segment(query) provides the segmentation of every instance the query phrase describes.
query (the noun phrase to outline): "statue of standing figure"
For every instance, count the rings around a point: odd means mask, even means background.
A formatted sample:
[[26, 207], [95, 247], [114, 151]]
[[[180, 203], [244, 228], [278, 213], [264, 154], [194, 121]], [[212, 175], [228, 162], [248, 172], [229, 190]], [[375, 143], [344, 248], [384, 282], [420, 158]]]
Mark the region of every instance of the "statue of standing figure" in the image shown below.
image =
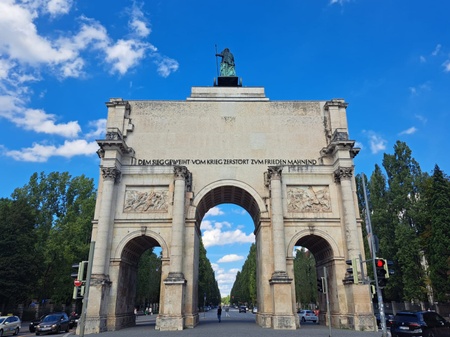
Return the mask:
[[225, 48], [220, 54], [216, 54], [216, 56], [220, 56], [222, 59], [220, 66], [220, 76], [231, 77], [235, 77], [236, 75], [235, 67], [234, 58], [233, 54], [230, 52], [228, 48]]

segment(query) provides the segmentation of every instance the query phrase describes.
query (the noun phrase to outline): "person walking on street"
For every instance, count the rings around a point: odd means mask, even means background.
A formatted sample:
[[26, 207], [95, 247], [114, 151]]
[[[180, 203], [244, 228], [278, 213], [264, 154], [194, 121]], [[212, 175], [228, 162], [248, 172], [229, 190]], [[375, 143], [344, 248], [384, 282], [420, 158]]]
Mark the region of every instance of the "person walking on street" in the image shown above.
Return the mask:
[[228, 305], [225, 309], [226, 316], [224, 317], [230, 317], [229, 312], [229, 307]]
[[221, 322], [221, 319], [222, 309], [220, 305], [217, 310], [217, 315], [219, 323]]

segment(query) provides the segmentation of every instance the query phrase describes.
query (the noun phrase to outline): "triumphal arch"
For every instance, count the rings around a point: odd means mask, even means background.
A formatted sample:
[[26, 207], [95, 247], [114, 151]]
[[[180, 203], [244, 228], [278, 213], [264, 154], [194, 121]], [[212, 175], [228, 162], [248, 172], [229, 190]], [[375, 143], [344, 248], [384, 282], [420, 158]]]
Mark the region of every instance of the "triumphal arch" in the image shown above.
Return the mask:
[[[328, 274], [329, 302], [332, 326], [361, 330], [375, 330], [369, 286], [344, 282], [348, 259], [364, 257], [361, 223], [358, 213], [353, 159], [359, 150], [349, 136], [346, 112], [347, 103], [341, 99], [322, 101], [270, 101], [263, 87], [243, 87], [225, 82], [209, 87], [192, 87], [190, 96], [181, 101], [129, 100], [114, 98], [107, 102], [108, 113], [106, 137], [98, 141], [101, 160], [99, 185], [92, 240], [96, 242], [93, 261], [85, 333], [119, 329], [136, 323], [133, 312], [137, 275], [137, 264], [142, 253], [155, 245], [162, 249], [162, 270], [160, 308], [156, 323], [157, 330], [179, 330], [195, 327], [199, 322], [197, 289], [200, 230], [201, 219], [209, 209], [221, 203], [234, 203], [246, 209], [253, 219], [257, 250], [257, 290], [258, 310], [256, 321], [261, 327], [276, 329], [297, 329], [299, 325], [296, 309], [293, 264], [294, 246], [303, 246], [313, 252], [320, 277], [325, 266]], [[325, 294], [321, 294], [320, 310], [326, 312]]]

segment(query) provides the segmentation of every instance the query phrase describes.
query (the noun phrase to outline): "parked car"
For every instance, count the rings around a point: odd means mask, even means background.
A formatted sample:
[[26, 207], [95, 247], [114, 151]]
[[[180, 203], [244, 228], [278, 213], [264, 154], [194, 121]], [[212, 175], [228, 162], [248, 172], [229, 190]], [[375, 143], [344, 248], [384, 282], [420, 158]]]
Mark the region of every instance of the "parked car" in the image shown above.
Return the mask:
[[0, 316], [0, 336], [11, 335], [18, 335], [19, 332], [21, 328], [21, 321], [19, 317], [17, 316]]
[[43, 315], [37, 319], [30, 321], [29, 326], [29, 331], [31, 332], [35, 332], [35, 328], [37, 324], [38, 325], [46, 315]]
[[299, 316], [300, 320], [302, 323], [309, 322], [318, 323], [319, 321], [319, 320], [316, 314], [311, 310], [300, 310], [299, 312]]
[[66, 313], [62, 312], [57, 313], [53, 313], [46, 315], [40, 323], [36, 327], [36, 335], [44, 334], [49, 333], [59, 333], [62, 331], [69, 332], [69, 319]]
[[[392, 324], [394, 317], [394, 315], [385, 313], [385, 316], [386, 326], [389, 328]], [[379, 313], [375, 313], [375, 315], [377, 323], [378, 328], [381, 328], [381, 318]]]
[[418, 336], [423, 337], [444, 337], [450, 336], [450, 323], [434, 311], [420, 311], [416, 312], [400, 312], [395, 315], [390, 329], [392, 337], [414, 337]]
[[246, 313], [247, 309], [245, 306], [240, 306], [239, 309], [239, 313], [242, 313], [240, 312]]
[[75, 313], [72, 313], [69, 318], [69, 328], [72, 329], [72, 328], [77, 326], [80, 318], [80, 315]]
[[255, 305], [252, 309], [252, 313], [255, 314], [259, 311], [258, 310], [256, 306]]

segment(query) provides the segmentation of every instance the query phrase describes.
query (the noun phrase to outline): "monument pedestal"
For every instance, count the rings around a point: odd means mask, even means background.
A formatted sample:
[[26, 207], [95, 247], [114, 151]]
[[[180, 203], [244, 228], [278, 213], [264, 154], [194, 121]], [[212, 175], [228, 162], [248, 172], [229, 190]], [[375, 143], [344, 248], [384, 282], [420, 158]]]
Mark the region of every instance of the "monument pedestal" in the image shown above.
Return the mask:
[[240, 82], [239, 79], [237, 76], [219, 76], [216, 84], [216, 81], [214, 81], [214, 86], [225, 87], [242, 87], [242, 79]]
[[163, 312], [159, 314], [156, 320], [156, 330], [165, 331], [170, 331], [183, 330], [185, 325], [183, 312], [185, 287], [186, 281], [181, 273], [169, 273], [169, 275], [164, 282], [165, 291]]

